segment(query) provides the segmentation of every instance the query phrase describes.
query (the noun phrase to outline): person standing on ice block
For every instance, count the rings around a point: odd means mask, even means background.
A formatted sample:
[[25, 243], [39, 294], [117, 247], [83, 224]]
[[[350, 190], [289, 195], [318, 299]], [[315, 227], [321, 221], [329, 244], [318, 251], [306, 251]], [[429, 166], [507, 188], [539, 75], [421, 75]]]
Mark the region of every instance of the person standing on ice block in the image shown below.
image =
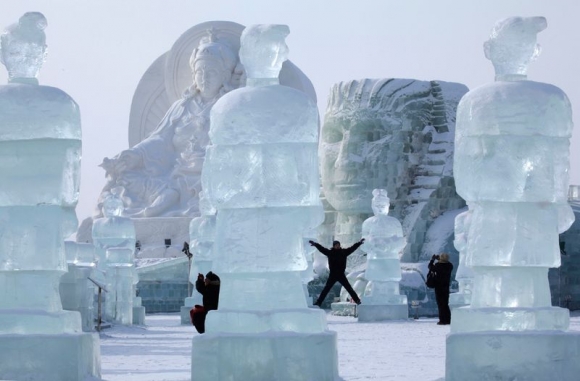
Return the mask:
[[364, 242], [364, 238], [348, 248], [342, 248], [339, 241], [334, 240], [332, 249], [328, 249], [313, 241], [308, 242], [324, 255], [328, 257], [329, 269], [329, 276], [325, 286], [317, 300], [314, 304], [315, 305], [320, 307], [333, 285], [338, 282], [345, 288], [350, 295], [353, 301], [357, 304], [361, 304], [361, 300], [350, 284], [345, 274], [347, 261], [347, 257], [358, 249]]

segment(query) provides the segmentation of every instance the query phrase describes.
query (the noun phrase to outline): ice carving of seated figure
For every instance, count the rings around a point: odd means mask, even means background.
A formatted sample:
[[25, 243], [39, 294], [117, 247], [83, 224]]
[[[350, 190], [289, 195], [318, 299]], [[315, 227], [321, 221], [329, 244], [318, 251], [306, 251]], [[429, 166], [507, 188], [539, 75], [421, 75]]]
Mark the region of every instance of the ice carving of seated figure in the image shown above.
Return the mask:
[[97, 268], [106, 273], [108, 263], [107, 254], [107, 250], [112, 248], [119, 249], [135, 250], [136, 236], [135, 227], [133, 222], [130, 218], [122, 217], [124, 206], [123, 202], [118, 195], [111, 193], [103, 200], [102, 210], [104, 217], [95, 220], [93, 224], [92, 231], [93, 240], [95, 247], [96, 256], [98, 261]]
[[206, 147], [209, 142], [209, 111], [219, 98], [234, 88], [234, 79], [238, 60], [234, 51], [211, 32], [209, 38], [201, 40], [199, 45], [193, 52], [190, 59], [193, 83], [184, 93], [183, 97], [172, 105], [155, 130], [148, 138], [111, 159], [105, 158], [101, 166], [106, 170], [107, 182], [101, 194], [101, 200], [115, 187], [123, 187], [123, 197], [128, 205], [123, 215], [135, 217], [175, 216], [192, 216], [198, 213], [198, 195], [201, 189], [200, 178]]
[[[459, 309], [457, 314], [495, 306], [502, 310], [496, 317], [467, 318], [452, 318], [452, 331], [494, 329], [512, 330], [531, 329], [562, 329], [567, 323], [566, 310], [552, 309], [548, 279], [548, 268], [560, 266], [559, 234], [568, 229], [575, 218], [567, 201], [570, 139], [573, 126], [570, 102], [564, 92], [555, 86], [526, 80], [527, 66], [539, 53], [535, 35], [547, 27], [544, 17], [516, 18], [498, 21], [484, 47], [486, 57], [492, 61], [496, 74], [496, 82], [475, 89], [463, 97], [458, 107], [454, 167], [457, 191], [470, 205], [471, 214], [467, 238], [465, 264], [472, 267], [475, 275], [471, 309]], [[535, 320], [526, 324], [522, 316], [512, 313], [510, 309], [536, 309], [547, 308], [553, 318]], [[534, 312], [525, 316], [536, 316]]]

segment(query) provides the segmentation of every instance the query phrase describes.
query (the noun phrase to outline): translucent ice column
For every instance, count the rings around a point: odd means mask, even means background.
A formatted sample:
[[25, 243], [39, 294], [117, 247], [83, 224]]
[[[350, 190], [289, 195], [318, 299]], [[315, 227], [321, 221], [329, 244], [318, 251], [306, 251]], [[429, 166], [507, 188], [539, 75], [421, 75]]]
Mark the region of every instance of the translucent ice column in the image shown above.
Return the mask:
[[570, 139], [573, 127], [570, 103], [566, 95], [556, 86], [526, 80], [527, 65], [540, 52], [535, 35], [547, 27], [544, 17], [513, 17], [497, 22], [489, 39], [484, 46], [486, 55], [494, 64], [497, 82], [474, 89], [464, 96], [458, 106], [454, 166], [457, 191], [469, 204], [471, 216], [468, 224], [465, 264], [473, 268], [474, 280], [471, 306], [453, 309], [450, 334], [447, 339], [446, 380], [573, 380], [577, 379], [580, 369], [578, 359], [580, 344], [579, 335], [564, 332], [569, 325], [569, 310], [552, 307], [548, 279], [548, 268], [560, 266], [559, 233], [568, 229], [575, 218], [567, 201]]
[[[117, 307], [115, 295], [122, 290], [116, 290], [116, 285], [120, 285], [118, 277], [124, 277], [129, 276], [120, 268], [133, 263], [128, 261], [123, 255], [113, 258], [109, 258], [108, 255], [116, 252], [109, 249], [121, 249], [125, 250], [133, 255], [135, 248], [136, 236], [134, 223], [131, 219], [121, 216], [124, 206], [122, 200], [112, 192], [103, 201], [103, 218], [96, 219], [93, 224], [92, 235], [98, 261], [97, 268], [100, 280], [107, 285], [108, 291], [105, 295], [104, 312], [105, 310], [105, 319], [118, 321], [124, 324], [131, 324], [133, 320], [126, 317], [127, 316], [117, 318]], [[117, 258], [123, 258], [120, 263]]]
[[[199, 273], [206, 274], [211, 270], [212, 262], [212, 255], [215, 238], [216, 210], [210, 204], [203, 192], [200, 193], [199, 202], [201, 216], [192, 219], [190, 223], [190, 251], [192, 255], [189, 276], [189, 283], [195, 285]], [[203, 305], [202, 296], [194, 287], [191, 295], [184, 300], [184, 306], [181, 307], [181, 324], [191, 324], [190, 311], [195, 305]]]
[[456, 216], [455, 221], [455, 231], [454, 246], [459, 252], [459, 265], [455, 277], [458, 283], [458, 292], [450, 294], [449, 299], [449, 305], [453, 307], [458, 307], [471, 304], [472, 287], [473, 283], [473, 270], [465, 264], [467, 255], [466, 247], [467, 245], [467, 233], [469, 229], [469, 224], [472, 213], [470, 209]]
[[336, 334], [328, 331], [324, 311], [307, 308], [300, 275], [308, 267], [302, 248], [302, 235], [322, 223], [323, 211], [319, 196], [319, 181], [317, 151], [318, 133], [318, 118], [316, 105], [301, 91], [279, 85], [278, 74], [289, 52], [284, 40], [290, 31], [285, 25], [258, 25], [245, 28], [241, 38], [240, 58], [247, 73], [247, 87], [230, 92], [217, 101], [210, 114], [210, 145], [207, 150], [202, 176], [203, 189], [211, 204], [217, 209], [216, 236], [212, 269], [221, 279], [219, 310], [208, 313], [205, 334], [193, 338], [192, 375], [196, 380], [335, 380], [337, 376]]
[[95, 286], [89, 279], [95, 267], [94, 245], [87, 243], [79, 243], [71, 241], [65, 241], [65, 250], [68, 268], [68, 272], [61, 277], [60, 284], [60, 294], [63, 307], [65, 310], [76, 311], [80, 311], [83, 331], [88, 332], [93, 331], [95, 326], [94, 302]]
[[75, 231], [77, 223], [75, 209], [78, 199], [81, 150], [81, 126], [79, 109], [74, 100], [60, 89], [39, 85], [36, 76], [45, 58], [46, 46], [44, 30], [48, 22], [41, 13], [30, 12], [23, 15], [17, 24], [8, 27], [0, 36], [0, 57], [9, 72], [9, 84], [0, 86], [0, 358], [0, 380], [67, 381], [100, 376], [100, 357], [98, 336], [82, 332], [80, 312], [63, 310], [59, 292], [60, 277], [67, 271], [64, 243], [64, 239]]
[[358, 321], [374, 321], [404, 319], [408, 318], [408, 307], [406, 295], [400, 295], [399, 284], [401, 277], [400, 255], [406, 244], [401, 224], [398, 219], [388, 216], [390, 203], [386, 190], [382, 189], [373, 189], [372, 208], [375, 215], [363, 221], [362, 234], [366, 241], [363, 249], [367, 254], [367, 268], [364, 276], [368, 281], [363, 298], [363, 304], [358, 306]]

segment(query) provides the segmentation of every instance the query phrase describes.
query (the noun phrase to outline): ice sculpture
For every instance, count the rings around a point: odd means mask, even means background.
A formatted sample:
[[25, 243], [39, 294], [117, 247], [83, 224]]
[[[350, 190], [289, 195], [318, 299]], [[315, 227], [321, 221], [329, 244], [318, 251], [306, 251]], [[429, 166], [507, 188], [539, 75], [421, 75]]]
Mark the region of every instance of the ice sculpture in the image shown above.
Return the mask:
[[9, 73], [9, 84], [0, 87], [0, 176], [2, 183], [0, 190], [0, 305], [0, 379], [36, 381], [70, 381], [100, 376], [100, 356], [98, 335], [82, 332], [80, 313], [63, 310], [59, 293], [59, 279], [67, 270], [64, 241], [77, 228], [75, 209], [78, 199], [81, 150], [81, 126], [79, 109], [74, 100], [60, 89], [39, 85], [36, 76], [45, 58], [46, 47], [44, 30], [48, 20], [39, 12], [30, 12], [23, 15], [17, 24], [9, 26], [0, 37], [0, 56]]
[[302, 235], [322, 223], [323, 211], [319, 196], [318, 162], [317, 158], [318, 118], [316, 105], [303, 92], [278, 84], [278, 73], [289, 52], [284, 40], [290, 31], [285, 25], [257, 25], [246, 28], [242, 34], [240, 58], [247, 72], [247, 87], [235, 90], [223, 96], [212, 108], [210, 128], [211, 145], [208, 149], [202, 175], [203, 188], [210, 202], [217, 210], [213, 271], [221, 277], [220, 308], [208, 314], [205, 334], [193, 338], [192, 375], [196, 380], [335, 380], [337, 376], [337, 354], [335, 333], [327, 330], [324, 310], [307, 308], [300, 274], [308, 267], [302, 248]]
[[[337, 212], [334, 229], [334, 238], [342, 242], [355, 242], [360, 239], [362, 222], [372, 215], [371, 196], [373, 189], [383, 188], [389, 192], [393, 208], [389, 215], [401, 221], [408, 242], [402, 257], [402, 262], [416, 262], [421, 259], [422, 247], [428, 229], [435, 219], [446, 211], [463, 207], [465, 202], [455, 193], [452, 170], [453, 144], [455, 129], [455, 112], [458, 102], [468, 89], [462, 84], [438, 81], [421, 81], [410, 79], [365, 79], [340, 82], [332, 87], [321, 133], [320, 151], [323, 192], [328, 202]], [[349, 257], [348, 270], [360, 269], [366, 261], [360, 250]]]
[[156, 129], [150, 136], [136, 145], [111, 159], [105, 158], [101, 165], [106, 171], [108, 182], [102, 192], [101, 198], [105, 197], [113, 188], [121, 186], [123, 190], [123, 198], [128, 203], [123, 215], [135, 217], [194, 215], [198, 214], [197, 196], [201, 189], [200, 177], [206, 148], [209, 141], [208, 132], [209, 111], [218, 99], [233, 88], [235, 79], [234, 70], [238, 62], [237, 54], [224, 42], [219, 40], [213, 32], [201, 42], [191, 55], [190, 61], [193, 83], [180, 100], [174, 103]]
[[465, 264], [467, 253], [466, 248], [468, 240], [468, 234], [472, 210], [468, 210], [456, 216], [455, 221], [455, 231], [454, 246], [459, 252], [459, 263], [455, 278], [458, 283], [458, 292], [449, 294], [449, 305], [452, 307], [458, 307], [468, 305], [471, 303], [471, 299], [473, 280], [473, 270]]
[[[110, 193], [103, 202], [103, 211], [104, 217], [95, 220], [92, 229], [92, 235], [98, 261], [97, 268], [97, 278], [107, 286], [108, 292], [105, 296], [105, 319], [126, 324], [132, 324], [132, 296], [131, 300], [131, 308], [122, 303], [129, 303], [128, 296], [124, 295], [127, 289], [133, 289], [133, 279], [129, 287], [128, 282], [130, 277], [128, 273], [135, 270], [128, 270], [128, 266], [133, 266], [133, 256], [136, 241], [134, 224], [131, 219], [121, 216], [124, 207], [123, 202], [115, 193]], [[126, 316], [130, 311], [130, 316]]]
[[[191, 220], [190, 227], [190, 251], [192, 255], [189, 273], [189, 282], [195, 286], [198, 273], [205, 274], [211, 271], [213, 246], [215, 239], [215, 232], [216, 212], [202, 192], [201, 191], [199, 201], [201, 216]], [[193, 289], [192, 294], [184, 300], [184, 305], [180, 310], [182, 324], [191, 324], [190, 311], [195, 305], [203, 305], [202, 296], [196, 289]]]
[[95, 291], [95, 284], [88, 279], [92, 274], [96, 264], [93, 245], [86, 243], [80, 243], [69, 241], [65, 241], [65, 251], [67, 262], [68, 272], [61, 277], [60, 282], [60, 293], [63, 309], [71, 311], [76, 311], [80, 312], [83, 331], [88, 332], [93, 331], [95, 326], [94, 321], [95, 317], [93, 304]]
[[364, 276], [368, 281], [363, 298], [363, 303], [358, 308], [358, 321], [374, 321], [404, 319], [408, 318], [407, 296], [400, 294], [399, 285], [401, 278], [400, 255], [406, 244], [401, 225], [396, 218], [388, 216], [390, 204], [386, 189], [374, 189], [373, 193], [372, 205], [374, 216], [365, 220], [362, 226], [362, 235], [367, 242], [363, 249], [367, 254], [367, 268]]
[[569, 323], [569, 310], [551, 306], [547, 268], [560, 266], [558, 234], [568, 229], [575, 218], [567, 201], [570, 139], [573, 127], [570, 103], [566, 95], [555, 86], [526, 80], [527, 65], [540, 52], [535, 35], [547, 27], [544, 17], [514, 17], [497, 22], [488, 41], [484, 44], [486, 56], [494, 64], [497, 82], [477, 88], [465, 95], [458, 108], [454, 169], [458, 193], [469, 203], [471, 216], [468, 224], [465, 264], [473, 268], [474, 282], [471, 306], [453, 309], [450, 333], [447, 339], [446, 380], [569, 380], [576, 380], [580, 371], [579, 354], [580, 335], [565, 332]]

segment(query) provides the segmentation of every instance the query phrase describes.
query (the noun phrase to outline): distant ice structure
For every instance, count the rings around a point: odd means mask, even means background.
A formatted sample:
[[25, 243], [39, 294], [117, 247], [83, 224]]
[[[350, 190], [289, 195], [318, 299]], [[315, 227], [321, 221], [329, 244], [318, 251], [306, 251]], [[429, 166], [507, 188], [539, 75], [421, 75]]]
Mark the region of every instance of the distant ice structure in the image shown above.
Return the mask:
[[452, 307], [458, 307], [468, 305], [471, 303], [471, 299], [474, 273], [472, 269], [465, 264], [467, 253], [466, 249], [468, 240], [468, 234], [472, 210], [466, 210], [455, 217], [455, 234], [454, 243], [455, 247], [459, 252], [459, 263], [455, 278], [458, 283], [458, 292], [450, 294], [449, 301], [449, 305]]
[[91, 377], [100, 379], [100, 362], [99, 339], [97, 335], [83, 332], [79, 312], [63, 311], [59, 291], [60, 278], [67, 270], [64, 239], [75, 231], [77, 224], [75, 209], [78, 199], [80, 179], [81, 125], [79, 109], [74, 100], [60, 89], [38, 85], [37, 75], [45, 59], [46, 47], [44, 30], [47, 25], [47, 19], [39, 12], [28, 12], [21, 17], [18, 23], [8, 27], [0, 37], [0, 57], [9, 72], [9, 84], [0, 86], [0, 190], [0, 307], [0, 379], [35, 381], [75, 381]]
[[399, 283], [401, 279], [401, 267], [399, 257], [406, 244], [401, 224], [398, 219], [388, 216], [390, 203], [386, 189], [374, 189], [373, 193], [372, 205], [374, 216], [364, 220], [362, 227], [362, 236], [366, 240], [364, 250], [367, 254], [367, 267], [365, 273], [365, 277], [369, 282], [366, 287], [362, 302], [358, 307], [358, 320], [362, 322], [407, 319], [408, 313], [407, 296], [400, 294]]
[[97, 269], [97, 279], [107, 285], [108, 291], [105, 295], [105, 319], [127, 325], [131, 325], [133, 321], [133, 300], [135, 296], [133, 288], [134, 279], [137, 275], [133, 263], [136, 239], [134, 222], [130, 219], [121, 216], [124, 205], [120, 197], [111, 192], [103, 202], [103, 211], [104, 217], [95, 220], [92, 229], [92, 236], [98, 260]]
[[567, 201], [570, 139], [573, 127], [570, 102], [565, 94], [556, 86], [526, 80], [527, 66], [539, 53], [535, 35], [547, 27], [546, 19], [542, 17], [512, 17], [496, 23], [490, 38], [484, 45], [486, 57], [494, 64], [497, 82], [477, 88], [464, 96], [458, 108], [454, 168], [458, 193], [469, 203], [471, 216], [468, 224], [465, 264], [473, 268], [474, 282], [471, 306], [453, 309], [450, 334], [447, 339], [446, 381], [495, 380], [577, 380], [580, 373], [579, 351], [580, 335], [566, 331], [569, 324], [569, 310], [551, 306], [547, 268], [560, 266], [559, 234], [569, 228], [575, 218]]
[[88, 332], [94, 331], [95, 327], [94, 299], [95, 291], [95, 284], [88, 279], [92, 274], [96, 265], [95, 252], [93, 244], [65, 241], [65, 252], [67, 261], [68, 271], [61, 277], [59, 288], [63, 309], [71, 311], [78, 311], [81, 315], [82, 327], [83, 331]]
[[320, 201], [317, 151], [318, 119], [316, 104], [302, 92], [279, 84], [278, 73], [289, 52], [284, 40], [290, 31], [286, 25], [255, 25], [245, 29], [241, 38], [240, 58], [247, 72], [247, 86], [224, 95], [211, 110], [210, 141], [202, 174], [203, 189], [217, 213], [213, 271], [222, 278], [219, 309], [208, 314], [205, 334], [193, 337], [192, 360], [192, 377], [196, 380], [232, 380], [323, 381], [338, 379], [336, 334], [328, 330], [324, 310], [307, 308], [300, 275], [307, 267], [302, 241], [303, 234], [322, 223], [323, 211]]
[[[372, 215], [371, 200], [372, 190], [382, 188], [388, 191], [393, 208], [389, 215], [400, 220], [408, 243], [402, 255], [402, 262], [416, 262], [429, 259], [432, 253], [422, 254], [422, 247], [429, 228], [438, 217], [446, 211], [461, 208], [466, 204], [455, 192], [452, 169], [453, 147], [456, 107], [461, 97], [469, 90], [463, 84], [437, 81], [421, 81], [410, 79], [364, 79], [341, 82], [334, 85], [330, 93], [320, 140], [321, 173], [324, 197], [336, 212], [336, 218], [328, 217], [325, 224], [331, 223], [335, 239], [346, 245], [360, 240], [362, 222]], [[360, 250], [349, 257], [348, 271], [361, 270], [366, 260]]]

